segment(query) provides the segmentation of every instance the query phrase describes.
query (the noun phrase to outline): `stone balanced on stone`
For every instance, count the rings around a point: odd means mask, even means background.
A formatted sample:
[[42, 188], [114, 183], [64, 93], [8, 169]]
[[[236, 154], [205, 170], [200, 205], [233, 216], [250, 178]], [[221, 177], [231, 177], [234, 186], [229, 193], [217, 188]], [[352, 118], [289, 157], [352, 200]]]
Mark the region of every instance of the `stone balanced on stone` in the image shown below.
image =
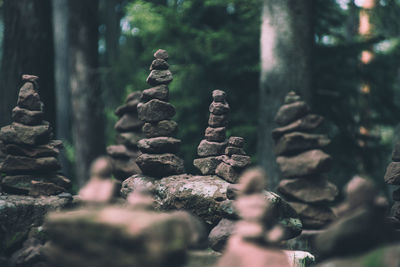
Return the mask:
[[[392, 162], [388, 165], [384, 179], [387, 184], [395, 186], [400, 186], [400, 142], [394, 146], [392, 157]], [[393, 191], [392, 195], [394, 202], [392, 207], [391, 212], [392, 219], [396, 228], [396, 229], [400, 229], [400, 187], [397, 187], [397, 189]]]
[[142, 129], [146, 138], [139, 141], [138, 144], [139, 149], [142, 153], [136, 160], [143, 174], [150, 176], [159, 178], [177, 174], [185, 173], [183, 160], [176, 155], [178, 151], [181, 141], [173, 137], [178, 124], [170, 119], [175, 115], [175, 107], [169, 103], [169, 92], [168, 85], [173, 79], [172, 74], [169, 69], [168, 58], [168, 53], [164, 50], [158, 49], [154, 55], [155, 59], [152, 63], [150, 67], [151, 72], [147, 79], [147, 83], [154, 87], [144, 90], [141, 97], [141, 101], [137, 106], [139, 119], [145, 122]]
[[142, 138], [142, 127], [144, 123], [138, 118], [137, 109], [142, 93], [137, 91], [128, 95], [126, 99], [125, 104], [119, 107], [115, 110], [115, 114], [120, 118], [115, 125], [115, 129], [120, 133], [117, 136], [117, 141], [118, 145], [112, 145], [107, 147], [107, 154], [112, 158], [113, 174], [118, 180], [123, 180], [134, 174], [139, 174], [142, 173], [136, 163], [136, 159], [139, 155], [139, 151], [137, 145], [138, 141]]
[[19, 92], [17, 105], [12, 112], [13, 124], [1, 128], [0, 133], [0, 139], [3, 143], [3, 151], [6, 155], [5, 159], [0, 165], [0, 172], [6, 174], [1, 180], [1, 187], [4, 192], [18, 194], [29, 194], [34, 196], [59, 194], [67, 190], [70, 185], [70, 180], [57, 173], [61, 167], [57, 159], [62, 142], [58, 140], [52, 140], [52, 129], [47, 121], [43, 121], [43, 105], [38, 93], [38, 77], [31, 75], [23, 75], [22, 79], [24, 83]]
[[319, 229], [325, 226], [336, 217], [326, 203], [334, 200], [338, 193], [337, 187], [328, 181], [322, 174], [330, 169], [331, 157], [320, 149], [331, 142], [326, 135], [307, 133], [318, 127], [324, 119], [320, 115], [309, 114], [310, 110], [309, 106], [303, 101], [292, 91], [286, 96], [285, 103], [279, 110], [275, 118], [275, 122], [282, 127], [273, 130], [272, 134], [275, 141], [275, 149], [276, 159], [284, 179], [279, 183], [278, 190], [290, 203], [300, 216], [305, 229]]

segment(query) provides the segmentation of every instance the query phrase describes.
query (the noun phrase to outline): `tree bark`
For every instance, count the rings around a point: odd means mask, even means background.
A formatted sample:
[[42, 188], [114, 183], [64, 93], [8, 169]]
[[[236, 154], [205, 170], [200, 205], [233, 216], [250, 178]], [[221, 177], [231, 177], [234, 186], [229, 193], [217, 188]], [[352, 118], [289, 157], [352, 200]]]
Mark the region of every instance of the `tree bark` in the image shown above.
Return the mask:
[[32, 74], [40, 77], [39, 83], [40, 87], [39, 91], [41, 98], [45, 105], [45, 118], [54, 126], [55, 118], [53, 60], [53, 46], [51, 14], [51, 5], [50, 0], [3, 0], [3, 7], [4, 29], [2, 60], [0, 75], [0, 126], [3, 126], [11, 122], [11, 110], [16, 105], [18, 90], [21, 85], [21, 74]]
[[293, 90], [299, 93], [306, 101], [310, 102], [311, 98], [310, 89], [312, 84], [311, 77], [311, 54], [313, 43], [313, 28], [312, 13], [313, 1], [279, 0], [264, 0], [262, 17], [261, 36], [261, 60], [260, 93], [259, 133], [258, 148], [259, 163], [265, 170], [269, 177], [269, 189], [274, 189], [278, 183], [279, 171], [275, 161], [275, 157], [273, 153], [273, 141], [271, 136], [271, 132], [273, 128], [277, 127], [273, 119], [285, 96], [289, 91]]
[[98, 156], [104, 153], [104, 131], [103, 106], [102, 95], [100, 87], [98, 71], [99, 64], [98, 59], [98, 0], [69, 0], [70, 20], [70, 45], [69, 49], [70, 53], [70, 82], [72, 102], [73, 118], [72, 130], [73, 134], [75, 154], [75, 173], [79, 186], [83, 185], [89, 177], [89, 170], [91, 162]]

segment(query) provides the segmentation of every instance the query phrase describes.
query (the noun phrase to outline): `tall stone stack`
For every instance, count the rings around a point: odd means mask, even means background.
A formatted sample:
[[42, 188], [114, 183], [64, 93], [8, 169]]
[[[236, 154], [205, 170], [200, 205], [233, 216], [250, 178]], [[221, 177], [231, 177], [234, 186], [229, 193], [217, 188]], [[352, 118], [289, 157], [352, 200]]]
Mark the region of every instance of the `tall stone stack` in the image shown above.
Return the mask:
[[142, 129], [146, 139], [141, 139], [138, 143], [138, 148], [142, 153], [136, 160], [137, 163], [143, 174], [158, 178], [185, 173], [183, 160], [176, 155], [179, 149], [181, 141], [173, 137], [177, 129], [177, 123], [171, 119], [175, 114], [175, 107], [169, 103], [169, 93], [168, 84], [172, 81], [173, 77], [167, 62], [168, 58], [168, 54], [165, 50], [159, 49], [154, 55], [155, 59], [152, 63], [150, 67], [151, 72], [147, 79], [147, 83], [153, 87], [143, 91], [140, 102], [137, 106], [139, 119], [145, 122]]
[[17, 105], [12, 112], [13, 123], [0, 129], [0, 139], [3, 143], [3, 151], [6, 156], [0, 165], [0, 172], [6, 175], [1, 178], [1, 187], [4, 192], [18, 194], [29, 194], [34, 196], [45, 195], [53, 195], [61, 193], [67, 190], [70, 185], [70, 181], [66, 178], [58, 173], [61, 167], [57, 158], [59, 150], [62, 146], [62, 142], [58, 140], [52, 140], [52, 129], [47, 121], [43, 121], [43, 104], [40, 99], [38, 92], [38, 77], [31, 75], [23, 75], [22, 78], [24, 84], [20, 89], [18, 97]]
[[400, 187], [398, 187], [400, 184], [400, 143], [397, 143], [394, 147], [392, 154], [392, 161], [388, 166], [384, 177], [385, 183], [389, 184], [390, 185], [397, 186], [397, 189], [393, 191], [392, 195], [394, 202], [394, 203], [391, 210], [391, 214], [393, 221], [394, 219], [394, 224], [397, 229], [400, 229]]
[[275, 122], [281, 127], [273, 130], [272, 134], [275, 141], [275, 147], [274, 151], [278, 159], [276, 159], [284, 179], [279, 183], [278, 190], [290, 203], [297, 212], [302, 220], [305, 229], [319, 229], [325, 226], [336, 217], [327, 204], [334, 200], [338, 193], [336, 186], [328, 181], [324, 176], [323, 173], [329, 170], [331, 163], [331, 157], [327, 154], [320, 150], [331, 142], [326, 135], [308, 133], [314, 130], [322, 123], [323, 119], [321, 116], [309, 113], [311, 108], [303, 101], [294, 92], [290, 92], [285, 99], [285, 103], [279, 110], [275, 118]]
[[118, 131], [117, 140], [118, 145], [112, 145], [107, 147], [107, 153], [110, 157], [112, 161], [113, 170], [113, 174], [118, 180], [123, 180], [134, 174], [139, 174], [142, 173], [136, 163], [136, 159], [139, 155], [139, 151], [137, 145], [139, 140], [143, 138], [141, 129], [144, 123], [138, 118], [137, 109], [142, 93], [138, 91], [128, 95], [126, 99], [125, 104], [119, 107], [115, 110], [115, 114], [120, 118], [115, 125], [115, 130]]

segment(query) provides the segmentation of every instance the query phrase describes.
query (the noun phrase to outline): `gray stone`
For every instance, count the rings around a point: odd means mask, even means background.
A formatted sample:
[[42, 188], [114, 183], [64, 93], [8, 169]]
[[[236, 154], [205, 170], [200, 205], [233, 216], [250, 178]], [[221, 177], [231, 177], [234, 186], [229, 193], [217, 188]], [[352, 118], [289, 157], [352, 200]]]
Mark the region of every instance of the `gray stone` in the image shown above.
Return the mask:
[[168, 84], [174, 79], [170, 70], [152, 70], [146, 81], [146, 82], [152, 86], [155, 86], [163, 84]]
[[142, 173], [140, 168], [139, 167], [136, 162], [136, 159], [139, 154], [136, 155], [136, 156], [128, 158], [112, 158], [111, 161], [113, 171], [112, 172], [116, 179], [122, 181], [131, 176], [135, 174], [140, 174]]
[[212, 102], [209, 107], [209, 112], [215, 115], [223, 115], [229, 112], [230, 108], [228, 103], [226, 102], [220, 103], [222, 102]]
[[169, 120], [164, 120], [154, 123], [145, 123], [142, 128], [143, 133], [144, 133], [147, 138], [163, 136], [171, 136], [175, 134], [177, 130], [178, 126], [178, 125], [175, 121]]
[[384, 177], [385, 183], [393, 185], [400, 185], [400, 162], [391, 162], [388, 166]]
[[223, 127], [227, 125], [227, 122], [228, 118], [226, 114], [222, 115], [217, 115], [210, 113], [209, 118], [208, 125], [212, 127]]
[[33, 180], [31, 183], [31, 187], [29, 191], [29, 195], [32, 196], [36, 197], [45, 196], [57, 195], [65, 191], [65, 189], [53, 183], [46, 182], [42, 182]]
[[215, 156], [222, 155], [224, 151], [226, 144], [226, 142], [211, 142], [206, 140], [202, 140], [199, 145], [197, 150], [197, 154], [201, 157]]
[[127, 96], [126, 101], [126, 103], [129, 103], [133, 101], [133, 103], [136, 103], [136, 106], [140, 101], [140, 100], [142, 93], [141, 91], [135, 91], [131, 93]]
[[231, 136], [228, 141], [228, 145], [239, 148], [243, 148], [244, 146], [244, 138], [241, 137]]
[[211, 175], [215, 174], [215, 171], [218, 166], [221, 162], [221, 161], [220, 157], [216, 157], [212, 156], [213, 157], [199, 158], [194, 160], [193, 163], [196, 168], [200, 170], [200, 172], [204, 175]]
[[175, 114], [175, 108], [169, 103], [155, 99], [153, 99], [148, 102], [138, 104], [138, 115], [140, 120], [147, 122], [156, 122], [164, 120], [168, 120], [172, 118]]
[[71, 181], [65, 177], [61, 175], [55, 174], [49, 174], [47, 175], [26, 175], [6, 176], [1, 179], [1, 184], [3, 191], [12, 194], [28, 194], [32, 187], [32, 181], [47, 182], [53, 183], [58, 186], [63, 188], [63, 192], [71, 187]]
[[126, 132], [133, 131], [141, 129], [144, 123], [140, 120], [139, 119], [135, 113], [125, 113], [117, 122], [114, 127], [118, 132]]
[[134, 132], [124, 132], [126, 133], [121, 133], [117, 135], [117, 139], [116, 137], [118, 143], [121, 143], [129, 148], [137, 148], [137, 142], [143, 138], [142, 134]]
[[304, 229], [319, 229], [325, 226], [334, 221], [336, 217], [331, 209], [327, 207], [309, 204], [297, 202], [289, 202], [289, 203], [299, 215], [303, 225]]
[[1, 128], [0, 133], [0, 139], [5, 143], [12, 143], [30, 145], [38, 145], [43, 144], [48, 142], [51, 134], [51, 129], [49, 124], [45, 124], [36, 126], [26, 126], [22, 124], [16, 123], [12, 123], [11, 125], [5, 126]]
[[182, 159], [177, 156], [173, 154], [168, 153], [166, 154], [142, 154], [137, 157], [136, 162], [144, 174], [154, 177], [160, 178], [172, 175], [181, 174], [185, 172], [184, 167], [184, 163]]
[[143, 139], [138, 142], [138, 148], [139, 148], [141, 152], [146, 153], [158, 154], [167, 153], [176, 153], [179, 149], [179, 148], [181, 141], [178, 139], [171, 137], [153, 137], [155, 138]]
[[224, 91], [220, 90], [214, 90], [212, 93], [213, 101], [216, 102], [223, 102], [221, 103], [225, 102], [226, 98], [226, 93]]
[[61, 167], [58, 162], [58, 160], [54, 157], [31, 158], [27, 157], [19, 156], [7, 155], [5, 159], [0, 166], [0, 170], [8, 174], [19, 173], [39, 172], [50, 171], [55, 171], [60, 169]]
[[154, 53], [154, 57], [157, 59], [162, 59], [167, 61], [169, 57], [169, 56], [166, 50], [160, 49], [159, 49]]
[[106, 148], [107, 153], [110, 157], [115, 158], [136, 158], [138, 153], [137, 151], [130, 150], [124, 145], [111, 145]]
[[38, 125], [42, 123], [43, 117], [43, 112], [41, 111], [34, 111], [23, 108], [16, 106], [12, 111], [12, 117], [15, 122], [21, 123], [27, 125]]
[[208, 127], [205, 131], [205, 137], [207, 141], [216, 142], [221, 142], [225, 141], [226, 137], [226, 128], [224, 127], [220, 127], [216, 128]]
[[162, 101], [168, 102], [169, 98], [169, 90], [167, 86], [165, 85], [160, 85], [155, 87], [144, 90], [143, 90], [141, 98], [141, 101], [144, 102], [150, 101], [152, 99], [158, 99]]
[[326, 135], [313, 134], [309, 134], [300, 132], [293, 132], [284, 135], [278, 140], [275, 146], [274, 151], [276, 155], [281, 155], [290, 154], [290, 153], [324, 147], [330, 143], [330, 141]]
[[5, 145], [4, 150], [7, 154], [13, 155], [30, 157], [34, 158], [43, 157], [56, 157], [59, 155], [59, 151], [62, 147], [62, 142], [59, 140], [52, 140], [47, 144], [35, 146], [26, 146], [14, 144], [9, 144]]
[[272, 136], [274, 139], [278, 139], [280, 137], [284, 134], [291, 132], [298, 131], [307, 131], [315, 129], [320, 126], [323, 121], [324, 120], [322, 116], [314, 114], [309, 114], [293, 122], [288, 125], [279, 128], [275, 128], [272, 132]]
[[303, 101], [297, 101], [299, 102], [295, 102], [281, 106], [277, 113], [274, 120], [277, 124], [282, 126], [290, 123], [304, 116], [308, 113], [310, 109], [308, 105]]
[[150, 70], [167, 70], [169, 68], [169, 64], [165, 61], [167, 60], [160, 59], [156, 59], [152, 61], [150, 68]]
[[216, 174], [225, 180], [231, 183], [236, 183], [238, 182], [240, 173], [232, 166], [226, 163], [223, 162], [219, 164], [216, 170]]
[[42, 111], [43, 107], [43, 104], [40, 99], [39, 95], [35, 89], [34, 83], [30, 82], [26, 82], [20, 89], [18, 97], [17, 104], [19, 107], [24, 108], [29, 110]]
[[232, 156], [233, 154], [240, 155], [246, 155], [245, 150], [244, 152], [243, 148], [233, 147], [228, 145], [225, 149], [225, 155]]
[[228, 164], [235, 168], [244, 168], [251, 164], [251, 157], [249, 156], [243, 155], [239, 155], [235, 154], [231, 156], [231, 158], [223, 161]]
[[208, 237], [209, 245], [213, 250], [220, 252], [222, 252], [225, 247], [226, 244], [228, 239], [232, 234], [234, 232], [235, 228], [236, 221], [231, 220], [227, 219], [222, 219], [211, 231]]
[[120, 117], [126, 113], [132, 113], [132, 117], [133, 116], [137, 114], [137, 106], [139, 103], [140, 102], [137, 96], [141, 92], [133, 92], [135, 93], [129, 101], [126, 101], [126, 103], [124, 105], [120, 106], [115, 110], [115, 114]]

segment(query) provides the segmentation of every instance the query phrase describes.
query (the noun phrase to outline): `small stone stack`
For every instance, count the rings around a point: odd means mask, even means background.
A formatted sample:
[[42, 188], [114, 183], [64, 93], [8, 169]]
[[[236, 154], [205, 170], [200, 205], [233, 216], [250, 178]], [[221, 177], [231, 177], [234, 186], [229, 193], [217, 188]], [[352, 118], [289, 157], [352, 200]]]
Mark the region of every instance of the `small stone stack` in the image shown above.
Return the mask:
[[214, 175], [217, 167], [222, 162], [222, 158], [220, 156], [224, 154], [224, 150], [227, 144], [226, 135], [226, 128], [228, 121], [228, 113], [230, 109], [229, 105], [226, 100], [226, 93], [221, 90], [214, 90], [212, 93], [213, 101], [210, 105], [209, 109], [210, 113], [209, 117], [208, 126], [205, 131], [205, 139], [202, 140], [199, 145], [197, 151], [199, 158], [195, 159], [193, 163], [196, 168], [204, 175]]
[[120, 118], [115, 125], [115, 130], [119, 132], [117, 139], [118, 145], [107, 146], [107, 154], [112, 158], [113, 174], [118, 180], [123, 180], [134, 174], [139, 174], [142, 173], [136, 163], [136, 159], [139, 153], [137, 145], [138, 141], [142, 138], [141, 129], [144, 123], [138, 118], [137, 109], [142, 93], [137, 91], [129, 94], [124, 105], [121, 106], [116, 109], [115, 114]]
[[175, 107], [169, 103], [169, 92], [168, 85], [173, 79], [172, 74], [169, 69], [168, 58], [168, 53], [164, 50], [159, 49], [154, 55], [155, 59], [152, 63], [150, 67], [151, 72], [147, 79], [147, 83], [154, 87], [144, 90], [142, 94], [141, 101], [137, 107], [139, 119], [145, 122], [142, 129], [146, 139], [141, 139], [138, 143], [139, 150], [143, 153], [136, 159], [136, 161], [143, 174], [150, 176], [159, 178], [172, 175], [184, 173], [184, 161], [175, 154], [178, 152], [181, 140], [172, 137], [176, 131], [178, 124], [170, 119], [175, 115]]
[[[394, 146], [394, 148], [392, 154], [392, 161], [388, 166], [384, 177], [385, 183], [389, 184], [390, 185], [399, 186], [400, 184], [400, 142]], [[392, 195], [394, 202], [391, 212], [392, 219], [396, 228], [400, 230], [400, 187], [397, 188], [397, 189], [393, 191]]]
[[328, 181], [322, 174], [330, 169], [331, 161], [331, 157], [320, 149], [331, 142], [326, 135], [307, 133], [318, 127], [324, 119], [320, 115], [309, 114], [310, 109], [308, 105], [303, 101], [294, 92], [290, 92], [285, 99], [285, 103], [279, 110], [275, 118], [275, 122], [282, 127], [276, 129], [272, 132], [275, 142], [275, 153], [277, 156], [277, 162], [284, 178], [280, 183], [278, 187], [278, 191], [285, 196], [292, 206], [299, 214], [305, 229], [319, 229], [325, 226], [335, 218], [334, 214], [327, 204], [335, 199], [338, 193], [336, 186]]
[[56, 174], [60, 169], [60, 165], [57, 159], [62, 142], [58, 140], [51, 140], [52, 136], [52, 130], [48, 122], [43, 120], [43, 105], [37, 92], [38, 88], [37, 77], [32, 75], [23, 75], [22, 79], [24, 83], [19, 92], [17, 105], [12, 112], [13, 123], [0, 129], [0, 139], [3, 143], [3, 151], [6, 155], [5, 159], [0, 165], [0, 172], [6, 174], [1, 180], [2, 190], [7, 193], [24, 194], [29, 194], [34, 196], [45, 195], [53, 195], [63, 193], [70, 185], [70, 181], [62, 175]]

